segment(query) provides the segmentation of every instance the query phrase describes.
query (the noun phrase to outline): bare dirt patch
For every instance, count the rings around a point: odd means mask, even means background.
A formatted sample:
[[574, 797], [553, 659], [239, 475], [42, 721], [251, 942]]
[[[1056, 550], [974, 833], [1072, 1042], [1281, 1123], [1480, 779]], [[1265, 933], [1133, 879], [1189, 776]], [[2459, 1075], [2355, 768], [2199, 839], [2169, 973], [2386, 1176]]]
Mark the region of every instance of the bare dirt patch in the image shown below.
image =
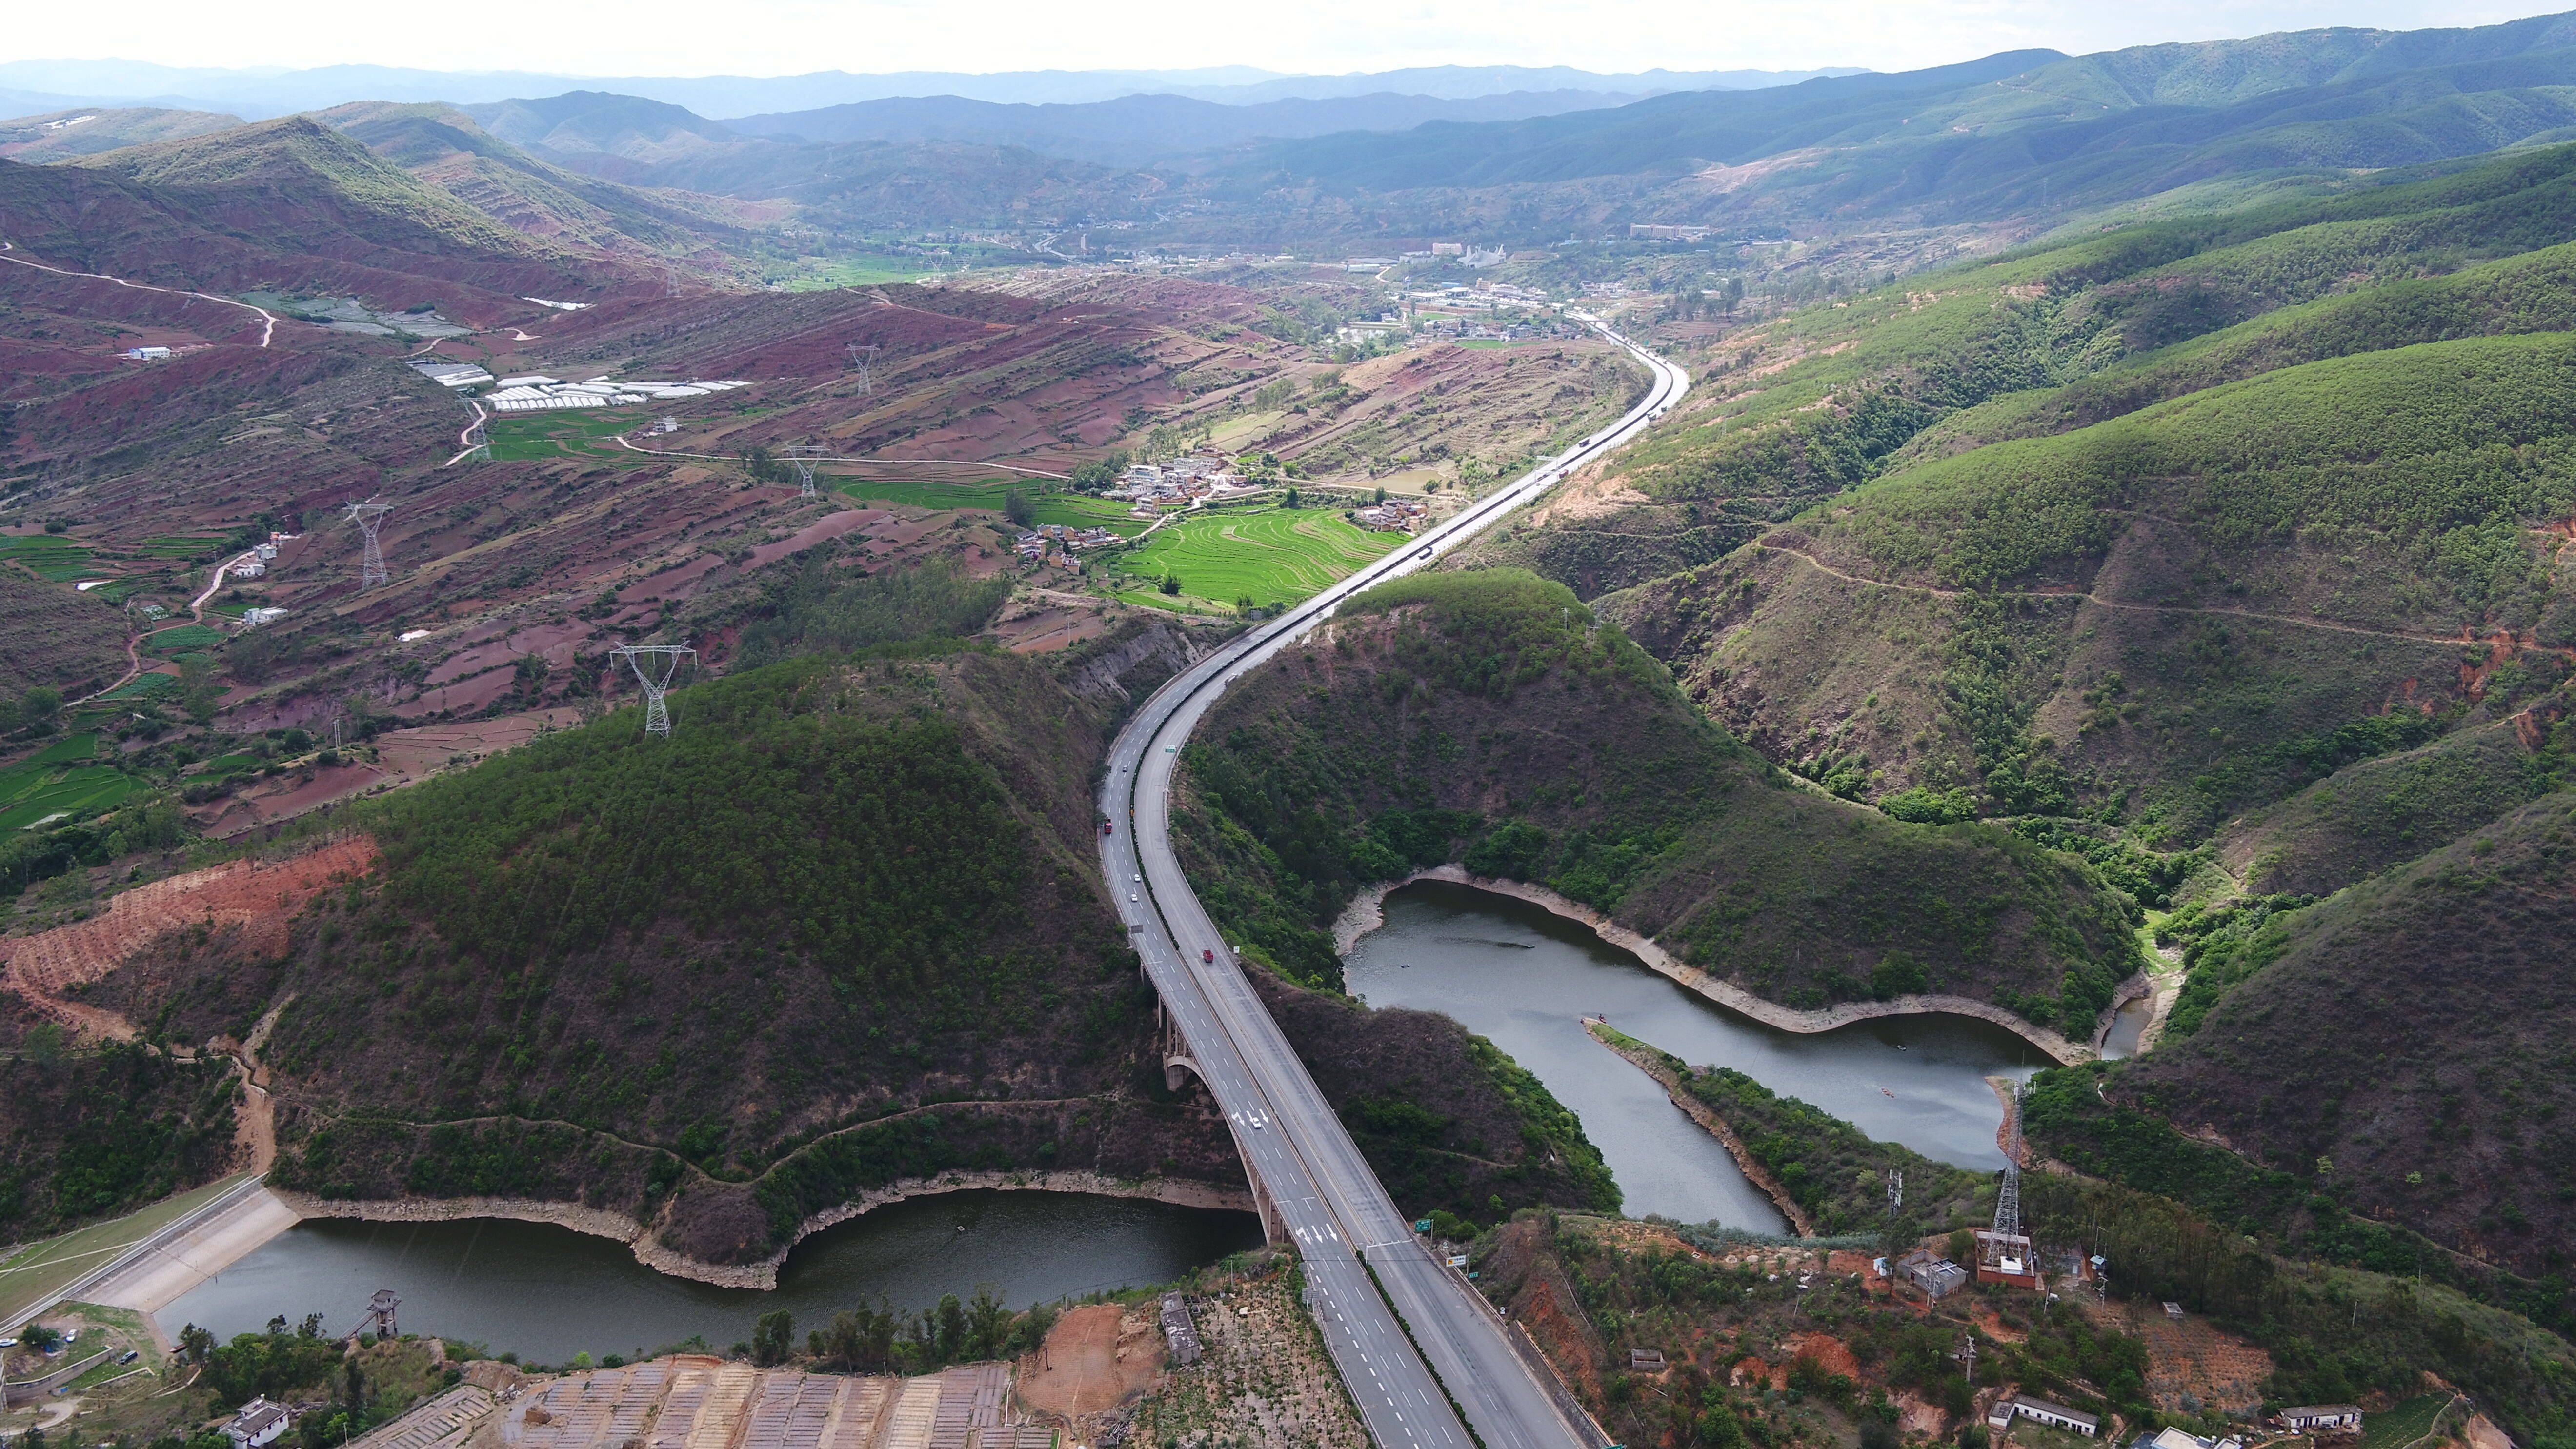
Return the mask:
[[1022, 1364], [1019, 1381], [1020, 1399], [1030, 1407], [1074, 1423], [1104, 1414], [1144, 1391], [1153, 1381], [1163, 1362], [1163, 1345], [1151, 1319], [1113, 1302], [1076, 1308], [1067, 1313], [1048, 1334], [1041, 1352]]

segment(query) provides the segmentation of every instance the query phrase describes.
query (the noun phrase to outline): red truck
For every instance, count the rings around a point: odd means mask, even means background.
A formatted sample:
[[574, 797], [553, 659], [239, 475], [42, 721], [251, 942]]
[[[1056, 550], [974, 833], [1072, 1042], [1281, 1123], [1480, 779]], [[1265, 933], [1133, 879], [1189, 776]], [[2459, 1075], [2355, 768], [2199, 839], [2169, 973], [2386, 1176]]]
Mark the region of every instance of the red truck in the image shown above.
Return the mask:
[[1214, 957], [1212, 949], [1203, 949], [1202, 954], [1203, 963], [1212, 964]]

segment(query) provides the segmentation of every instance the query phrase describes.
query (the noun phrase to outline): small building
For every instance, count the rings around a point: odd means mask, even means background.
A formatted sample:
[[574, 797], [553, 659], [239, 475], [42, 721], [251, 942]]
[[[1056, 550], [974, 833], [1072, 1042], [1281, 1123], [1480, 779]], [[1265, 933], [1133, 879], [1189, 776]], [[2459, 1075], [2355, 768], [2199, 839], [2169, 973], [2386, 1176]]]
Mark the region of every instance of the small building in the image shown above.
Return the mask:
[[242, 578], [255, 578], [263, 576], [267, 571], [266, 564], [255, 558], [243, 560], [233, 565], [229, 571], [234, 576]]
[[246, 628], [255, 628], [267, 625], [285, 617], [288, 611], [280, 607], [255, 607], [245, 611], [242, 621]]
[[2051, 1401], [2024, 1396], [2008, 1400], [2012, 1417], [2028, 1418], [2045, 1425], [2068, 1430], [2086, 1437], [2096, 1437], [2099, 1432], [2099, 1421], [2095, 1416]]
[[1631, 1350], [1631, 1371], [1642, 1373], [1662, 1373], [1668, 1368], [1666, 1355], [1659, 1349], [1639, 1348]]
[[174, 355], [172, 348], [165, 346], [139, 346], [125, 351], [122, 355], [129, 360], [148, 361], [166, 360]]
[[1896, 1263], [1897, 1280], [1910, 1284], [1928, 1298], [1936, 1301], [1969, 1282], [1969, 1272], [1956, 1263], [1920, 1248], [1903, 1256]]
[[2330, 1404], [2293, 1407], [2283, 1410], [2278, 1417], [2285, 1428], [2305, 1432], [2327, 1432], [2343, 1430], [2359, 1430], [2364, 1414], [2358, 1406], [2347, 1404]]
[[1182, 1296], [1177, 1293], [1168, 1293], [1163, 1297], [1159, 1318], [1161, 1328], [1166, 1338], [1173, 1364], [1185, 1366], [1196, 1363], [1202, 1352], [1202, 1344]]
[[292, 1423], [292, 1414], [286, 1407], [259, 1396], [241, 1407], [233, 1420], [224, 1426], [223, 1433], [239, 1449], [262, 1449], [282, 1436]]
[[2242, 1449], [2242, 1440], [2233, 1435], [2218, 1439], [2203, 1438], [2174, 1427], [2167, 1427], [2152, 1435], [2142, 1435], [2133, 1442], [2132, 1449]]
[[1995, 1282], [2036, 1290], [2042, 1287], [2042, 1280], [2031, 1240], [2026, 1234], [1980, 1231], [1975, 1234], [1978, 1247], [1976, 1277], [1979, 1282]]

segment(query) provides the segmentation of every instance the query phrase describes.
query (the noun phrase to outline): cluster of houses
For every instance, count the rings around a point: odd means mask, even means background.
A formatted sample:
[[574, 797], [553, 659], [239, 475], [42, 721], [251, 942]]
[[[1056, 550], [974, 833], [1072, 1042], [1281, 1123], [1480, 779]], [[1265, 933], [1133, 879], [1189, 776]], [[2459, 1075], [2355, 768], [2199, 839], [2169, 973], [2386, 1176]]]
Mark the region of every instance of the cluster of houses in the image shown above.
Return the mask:
[[1352, 511], [1351, 519], [1361, 527], [1374, 531], [1411, 533], [1417, 530], [1427, 513], [1427, 507], [1419, 500], [1390, 498]]
[[1136, 503], [1140, 516], [1149, 516], [1151, 508], [1192, 505], [1202, 501], [1218, 502], [1262, 491], [1229, 468], [1223, 459], [1202, 454], [1177, 457], [1161, 464], [1142, 463], [1131, 466], [1116, 484], [1102, 492], [1104, 497]]
[[1039, 525], [1036, 529], [1018, 534], [1014, 549], [1023, 562], [1030, 564], [1051, 563], [1068, 570], [1076, 566], [1075, 554], [1081, 551], [1117, 545], [1125, 541], [1117, 533], [1102, 527], [1078, 528], [1066, 525]]

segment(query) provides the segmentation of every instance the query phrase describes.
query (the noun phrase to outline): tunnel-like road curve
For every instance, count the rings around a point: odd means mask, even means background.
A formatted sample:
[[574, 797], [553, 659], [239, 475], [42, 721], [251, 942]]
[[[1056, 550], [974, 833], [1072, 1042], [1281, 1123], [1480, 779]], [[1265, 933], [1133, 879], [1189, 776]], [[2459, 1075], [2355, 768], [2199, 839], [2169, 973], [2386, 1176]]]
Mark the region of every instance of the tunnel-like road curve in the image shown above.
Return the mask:
[[1635, 435], [1680, 399], [1690, 384], [1686, 372], [1595, 321], [1582, 318], [1648, 368], [1655, 380], [1642, 401], [1611, 425], [1412, 540], [1408, 546], [1223, 646], [1172, 680], [1142, 705], [1112, 745], [1100, 807], [1115, 828], [1099, 842], [1106, 877], [1151, 979], [1283, 1231], [1297, 1239], [1310, 1301], [1333, 1358], [1376, 1442], [1388, 1449], [1598, 1449], [1592, 1426], [1574, 1421], [1512, 1344], [1496, 1312], [1414, 1235], [1243, 975], [1230, 947], [1191, 890], [1170, 845], [1169, 791], [1180, 747], [1225, 686], [1310, 630], [1353, 593], [1427, 565]]

